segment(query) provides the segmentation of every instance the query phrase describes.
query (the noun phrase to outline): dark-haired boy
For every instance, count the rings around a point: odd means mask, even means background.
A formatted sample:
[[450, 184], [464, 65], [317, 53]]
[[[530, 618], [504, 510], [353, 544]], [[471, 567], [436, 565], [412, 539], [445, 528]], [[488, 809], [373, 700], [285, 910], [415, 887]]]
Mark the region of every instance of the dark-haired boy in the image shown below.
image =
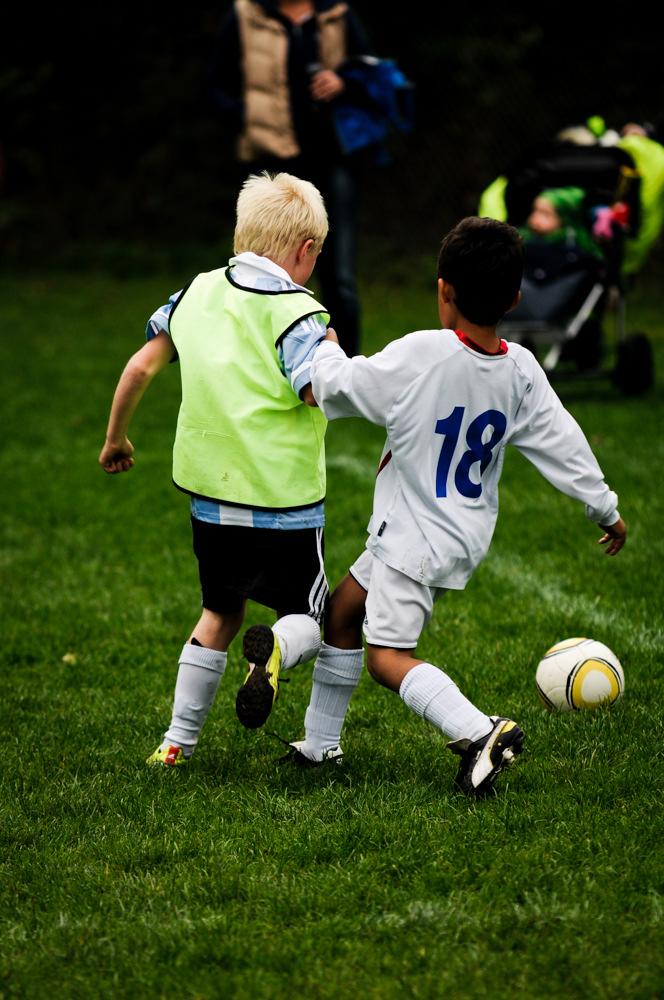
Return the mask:
[[441, 669], [412, 655], [437, 599], [448, 590], [463, 589], [490, 546], [498, 510], [498, 487], [506, 444], [513, 444], [561, 491], [585, 503], [587, 516], [601, 525], [605, 533], [599, 540], [613, 556], [624, 545], [626, 528], [616, 509], [617, 495], [611, 492], [580, 428], [558, 399], [532, 353], [517, 344], [503, 342], [496, 331], [497, 322], [518, 302], [524, 252], [516, 229], [491, 219], [469, 218], [459, 223], [443, 241], [438, 262], [438, 306], [442, 329], [414, 332], [392, 343], [375, 356], [347, 358], [329, 331], [312, 365], [312, 386], [317, 402], [329, 419], [358, 415], [387, 428], [387, 439], [379, 466], [367, 547], [332, 596], [323, 645], [314, 669], [312, 696], [305, 719], [306, 740], [291, 743], [296, 760], [313, 764], [341, 756], [339, 738], [347, 705], [362, 670], [361, 628], [368, 645], [368, 670], [377, 681], [398, 693], [410, 708], [451, 737], [449, 748], [462, 757], [456, 783], [468, 794], [477, 798], [490, 791], [497, 776], [520, 753], [525, 735], [514, 721], [482, 713]]

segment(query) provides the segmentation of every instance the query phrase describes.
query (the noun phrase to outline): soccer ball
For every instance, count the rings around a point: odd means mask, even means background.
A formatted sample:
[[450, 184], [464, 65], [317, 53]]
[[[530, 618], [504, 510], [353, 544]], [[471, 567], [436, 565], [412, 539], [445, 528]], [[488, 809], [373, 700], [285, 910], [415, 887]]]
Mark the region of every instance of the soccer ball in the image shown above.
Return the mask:
[[549, 649], [537, 666], [535, 679], [538, 692], [545, 706], [551, 711], [566, 711], [595, 708], [602, 704], [612, 704], [622, 696], [625, 686], [623, 670], [617, 657], [605, 644], [588, 638], [571, 638], [560, 642]]

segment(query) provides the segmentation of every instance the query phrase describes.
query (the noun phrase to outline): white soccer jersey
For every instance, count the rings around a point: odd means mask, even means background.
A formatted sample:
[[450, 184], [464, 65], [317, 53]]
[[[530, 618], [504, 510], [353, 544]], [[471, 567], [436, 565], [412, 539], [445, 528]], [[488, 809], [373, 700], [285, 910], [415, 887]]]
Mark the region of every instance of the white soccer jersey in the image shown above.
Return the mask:
[[462, 590], [489, 547], [498, 513], [498, 487], [506, 444], [515, 445], [557, 489], [585, 504], [588, 518], [609, 526], [618, 519], [616, 494], [610, 491], [586, 439], [573, 417], [566, 411], [531, 352], [511, 342], [505, 354], [487, 355], [462, 342], [452, 330], [417, 331], [393, 342], [375, 356], [347, 358], [341, 348], [328, 341], [320, 345], [312, 366], [312, 386], [316, 399], [328, 419], [358, 415], [386, 428], [388, 435], [376, 484], [367, 548], [389, 566], [429, 586]]

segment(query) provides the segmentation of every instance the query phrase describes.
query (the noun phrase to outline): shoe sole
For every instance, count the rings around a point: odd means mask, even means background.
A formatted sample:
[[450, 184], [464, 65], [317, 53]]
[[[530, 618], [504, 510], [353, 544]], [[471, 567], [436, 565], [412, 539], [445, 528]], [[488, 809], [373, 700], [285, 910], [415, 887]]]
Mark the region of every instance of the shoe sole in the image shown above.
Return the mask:
[[258, 625], [248, 629], [243, 638], [243, 653], [245, 658], [255, 666], [236, 695], [236, 713], [239, 720], [245, 728], [254, 729], [259, 728], [267, 721], [276, 698], [276, 693], [270, 681], [267, 670], [267, 665], [274, 650], [275, 641], [273, 632], [268, 626]]

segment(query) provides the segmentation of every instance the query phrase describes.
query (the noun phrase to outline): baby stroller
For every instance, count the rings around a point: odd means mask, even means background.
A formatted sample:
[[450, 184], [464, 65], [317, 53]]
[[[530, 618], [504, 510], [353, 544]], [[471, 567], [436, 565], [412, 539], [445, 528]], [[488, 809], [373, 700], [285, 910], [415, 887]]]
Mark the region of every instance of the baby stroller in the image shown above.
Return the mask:
[[[580, 245], [573, 239], [527, 239], [521, 303], [500, 325], [501, 336], [524, 344], [538, 354], [550, 379], [582, 374], [586, 377], [608, 377], [627, 395], [638, 395], [650, 389], [654, 381], [653, 353], [648, 337], [642, 332], [627, 332], [625, 292], [626, 283], [621, 272], [625, 238], [638, 230], [640, 219], [639, 176], [630, 154], [618, 147], [584, 146], [559, 142], [532, 151], [503, 178], [504, 216], [513, 226], [524, 227], [536, 197], [545, 189], [582, 188], [585, 194], [583, 207], [589, 233], [594, 214], [604, 212], [603, 239], [589, 247]], [[614, 347], [611, 367], [602, 365], [606, 340], [604, 325], [608, 311], [614, 312]], [[495, 214], [480, 207], [480, 214]]]

